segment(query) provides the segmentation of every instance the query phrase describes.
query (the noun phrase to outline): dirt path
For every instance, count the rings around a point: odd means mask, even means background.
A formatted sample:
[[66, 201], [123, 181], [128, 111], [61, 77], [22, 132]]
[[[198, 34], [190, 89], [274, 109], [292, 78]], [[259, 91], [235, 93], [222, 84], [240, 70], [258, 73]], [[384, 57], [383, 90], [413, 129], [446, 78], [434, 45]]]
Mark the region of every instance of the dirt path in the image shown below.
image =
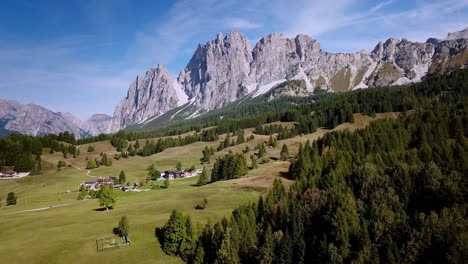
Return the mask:
[[75, 204], [86, 201], [88, 200], [82, 200], [80, 201], [79, 201], [71, 203], [56, 205], [47, 207], [43, 207], [39, 208], [25, 210], [12, 212], [0, 214], [0, 216], [3, 215], [8, 215], [22, 213], [30, 212], [34, 212], [46, 210], [56, 208], [67, 206]]
[[[89, 175], [91, 174], [91, 170], [87, 170], [86, 172], [86, 176], [93, 178], [96, 178], [96, 176]], [[75, 166], [74, 168], [81, 171], [85, 171], [84, 170], [80, 168]]]

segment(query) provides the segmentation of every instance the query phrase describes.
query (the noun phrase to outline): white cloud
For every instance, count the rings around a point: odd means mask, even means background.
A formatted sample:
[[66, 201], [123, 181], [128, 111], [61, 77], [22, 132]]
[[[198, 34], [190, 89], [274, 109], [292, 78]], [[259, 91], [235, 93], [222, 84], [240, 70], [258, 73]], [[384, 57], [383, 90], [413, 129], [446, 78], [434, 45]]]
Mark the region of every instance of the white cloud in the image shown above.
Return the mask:
[[226, 23], [229, 28], [242, 30], [243, 29], [256, 29], [261, 27], [261, 25], [257, 23], [253, 22], [243, 18], [228, 18], [226, 21]]

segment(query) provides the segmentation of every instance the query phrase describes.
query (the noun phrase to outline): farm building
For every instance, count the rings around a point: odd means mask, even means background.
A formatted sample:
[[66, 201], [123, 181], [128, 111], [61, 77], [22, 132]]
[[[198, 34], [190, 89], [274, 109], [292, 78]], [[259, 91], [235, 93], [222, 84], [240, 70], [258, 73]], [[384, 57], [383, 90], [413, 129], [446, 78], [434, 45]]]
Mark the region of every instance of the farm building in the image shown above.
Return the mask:
[[185, 172], [181, 170], [169, 170], [164, 172], [164, 176], [162, 177], [172, 179], [181, 178], [185, 177]]
[[0, 177], [5, 178], [14, 177], [18, 175], [19, 174], [15, 171], [9, 170], [7, 171], [1, 171], [0, 173]]
[[111, 176], [107, 178], [101, 178], [103, 177], [98, 178], [95, 180], [88, 180], [81, 183], [80, 186], [84, 186], [93, 190], [97, 190], [101, 188], [99, 187], [104, 184], [108, 184], [113, 185], [116, 178], [115, 176]]

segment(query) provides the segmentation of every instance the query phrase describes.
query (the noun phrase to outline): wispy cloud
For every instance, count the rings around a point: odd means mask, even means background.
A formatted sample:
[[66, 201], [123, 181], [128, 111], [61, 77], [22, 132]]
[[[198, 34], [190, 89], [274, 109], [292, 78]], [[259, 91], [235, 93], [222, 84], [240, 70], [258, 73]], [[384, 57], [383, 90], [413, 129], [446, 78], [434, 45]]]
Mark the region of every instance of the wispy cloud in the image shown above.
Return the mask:
[[256, 29], [261, 27], [261, 25], [257, 23], [251, 21], [247, 19], [241, 18], [228, 18], [226, 21], [228, 27], [231, 28], [242, 30], [243, 29]]

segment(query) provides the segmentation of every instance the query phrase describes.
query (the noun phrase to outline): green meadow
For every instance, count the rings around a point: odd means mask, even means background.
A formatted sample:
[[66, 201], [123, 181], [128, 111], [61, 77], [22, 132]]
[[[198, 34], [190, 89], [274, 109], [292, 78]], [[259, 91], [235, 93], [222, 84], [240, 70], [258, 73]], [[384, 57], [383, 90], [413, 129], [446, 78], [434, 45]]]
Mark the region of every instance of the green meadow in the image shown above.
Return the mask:
[[[277, 148], [267, 148], [265, 162], [259, 163], [259, 167], [240, 179], [218, 182], [199, 187], [194, 186], [198, 177], [171, 181], [168, 189], [159, 188], [163, 182], [149, 182], [142, 188], [149, 191], [135, 192], [126, 192], [118, 191], [116, 206], [111, 210], [102, 212], [97, 199], [77, 201], [78, 189], [81, 182], [99, 177], [118, 176], [121, 170], [125, 171], [127, 182], [142, 181], [147, 177], [146, 168], [153, 163], [161, 172], [167, 169], [174, 169], [179, 160], [185, 169], [193, 165], [199, 168], [203, 167], [199, 163], [205, 146], [216, 148], [224, 136], [217, 142], [198, 142], [186, 146], [172, 148], [148, 157], [131, 157], [127, 159], [113, 160], [113, 166], [94, 169], [87, 176], [86, 159], [97, 158], [101, 152], [112, 154], [116, 153], [108, 141], [83, 145], [81, 155], [75, 159], [69, 158], [65, 160], [70, 167], [57, 171], [55, 164], [64, 157], [60, 153], [48, 154], [48, 150], [44, 150], [43, 161], [43, 174], [20, 179], [0, 181], [0, 196], [3, 201], [8, 192], [14, 191], [18, 197], [16, 206], [0, 206], [0, 236], [2, 240], [0, 248], [3, 263], [180, 263], [181, 259], [164, 254], [155, 235], [155, 228], [165, 224], [172, 210], [176, 209], [186, 214], [190, 214], [194, 223], [201, 227], [210, 221], [214, 222], [225, 216], [229, 216], [231, 211], [240, 205], [257, 201], [258, 197], [268, 189], [275, 178], [283, 176], [288, 170], [289, 162], [279, 161], [278, 157], [283, 143], [289, 146], [291, 156], [296, 155], [299, 143], [319, 138], [328, 131], [320, 128], [316, 133], [279, 141]], [[128, 247], [97, 252], [96, 247], [96, 239], [113, 235], [112, 231], [124, 214], [128, 217], [130, 224], [129, 234], [132, 244]], [[211, 167], [216, 157], [230, 151], [241, 152], [247, 144], [252, 150], [244, 155], [248, 157], [255, 152], [253, 148], [259, 143], [268, 140], [268, 136], [256, 135], [254, 140], [216, 152], [212, 159], [212, 163], [205, 166]], [[334, 130], [362, 128], [374, 119], [355, 113], [355, 124], [342, 124]], [[209, 201], [205, 210], [196, 210], [195, 206], [201, 202], [205, 198]], [[376, 116], [376, 118], [395, 118], [397, 114]], [[96, 147], [94, 152], [85, 152], [89, 145]], [[252, 129], [245, 129], [246, 137], [252, 133]], [[293, 182], [283, 178], [283, 182], [288, 185]]]

